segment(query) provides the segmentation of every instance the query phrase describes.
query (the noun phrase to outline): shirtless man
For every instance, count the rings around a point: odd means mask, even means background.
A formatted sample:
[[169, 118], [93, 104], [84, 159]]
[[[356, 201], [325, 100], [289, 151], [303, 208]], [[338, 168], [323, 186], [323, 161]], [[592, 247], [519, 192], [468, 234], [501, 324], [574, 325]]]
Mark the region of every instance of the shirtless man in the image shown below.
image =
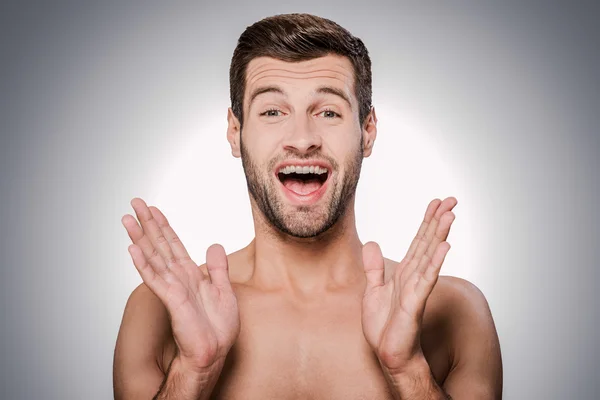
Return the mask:
[[[446, 241], [458, 201], [453, 197], [433, 200], [427, 208], [421, 226], [401, 263], [384, 258], [376, 242], [361, 243], [355, 225], [354, 200], [363, 157], [371, 155], [377, 132], [375, 110], [371, 104], [371, 65], [364, 43], [333, 22], [313, 16], [292, 14], [267, 18], [247, 28], [240, 38], [232, 60], [230, 75], [232, 107], [228, 109], [228, 138], [234, 157], [241, 157], [246, 176], [256, 236], [247, 247], [228, 255], [220, 245], [209, 246], [203, 266], [194, 263], [162, 212], [137, 197], [130, 202], [138, 219], [126, 214], [121, 220], [133, 242], [128, 251], [144, 282], [132, 292], [126, 306], [114, 354], [114, 392], [117, 399], [496, 399], [502, 398], [502, 364], [497, 332], [485, 297], [471, 282], [438, 274], [450, 246]], [[220, 196], [217, 187], [208, 194]]]

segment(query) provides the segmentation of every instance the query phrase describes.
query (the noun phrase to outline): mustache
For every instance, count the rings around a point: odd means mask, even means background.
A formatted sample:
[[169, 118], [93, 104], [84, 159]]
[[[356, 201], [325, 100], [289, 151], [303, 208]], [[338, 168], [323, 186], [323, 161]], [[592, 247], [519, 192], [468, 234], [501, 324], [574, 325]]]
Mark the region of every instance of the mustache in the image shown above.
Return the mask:
[[269, 164], [269, 169], [273, 169], [276, 164], [283, 162], [287, 160], [298, 160], [303, 161], [308, 160], [325, 162], [332, 166], [333, 170], [338, 170], [338, 164], [334, 158], [327, 156], [321, 152], [317, 153], [318, 152], [308, 154], [304, 153], [300, 153], [292, 151], [288, 151], [283, 154], [272, 159]]

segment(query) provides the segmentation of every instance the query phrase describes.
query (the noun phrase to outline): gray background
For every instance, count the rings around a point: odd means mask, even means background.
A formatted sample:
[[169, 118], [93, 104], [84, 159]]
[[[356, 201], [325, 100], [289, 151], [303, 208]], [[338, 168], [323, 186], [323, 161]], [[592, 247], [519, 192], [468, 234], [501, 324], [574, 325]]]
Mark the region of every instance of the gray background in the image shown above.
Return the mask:
[[231, 252], [247, 244], [253, 234], [240, 160], [232, 158], [225, 137], [229, 62], [238, 37], [245, 27], [266, 16], [286, 12], [308, 12], [332, 19], [363, 39], [373, 59], [373, 100], [381, 123], [373, 156], [365, 161], [357, 198], [357, 219], [362, 241], [378, 240], [389, 258], [401, 259], [429, 201], [434, 197], [457, 196], [457, 219], [449, 238], [452, 248], [441, 273], [470, 279], [486, 294], [497, 326], [503, 351], [505, 399], [597, 399], [600, 393], [597, 290], [600, 275], [597, 261], [600, 139], [598, 132], [599, 99], [598, 10], [590, 3], [423, 2], [415, 3], [368, 1], [357, 7], [341, 1], [304, 1], [302, 6], [287, 6], [278, 2], [217, 2], [188, 4], [161, 2], [2, 3], [0, 10], [0, 208], [1, 226], [0, 397], [4, 399], [107, 399], [112, 397], [112, 360], [115, 341], [127, 297], [141, 281], [126, 250], [129, 240], [119, 218], [132, 211], [128, 202], [136, 195], [163, 209], [199, 264], [207, 247], [217, 241]]

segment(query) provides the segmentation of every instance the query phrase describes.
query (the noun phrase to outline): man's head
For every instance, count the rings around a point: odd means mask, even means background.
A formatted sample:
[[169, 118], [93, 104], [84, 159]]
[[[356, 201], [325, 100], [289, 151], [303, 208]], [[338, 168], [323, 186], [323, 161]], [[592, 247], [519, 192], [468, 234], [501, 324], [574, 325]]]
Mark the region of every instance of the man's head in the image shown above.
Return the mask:
[[332, 21], [307, 14], [289, 14], [266, 18], [248, 27], [241, 36], [235, 49], [230, 69], [231, 107], [228, 111], [228, 137], [234, 156], [241, 157], [251, 197], [270, 223], [284, 233], [297, 237], [315, 237], [328, 230], [343, 216], [353, 199], [360, 172], [363, 157], [369, 156], [376, 136], [376, 119], [374, 110], [371, 106], [371, 65], [368, 53], [362, 41]]

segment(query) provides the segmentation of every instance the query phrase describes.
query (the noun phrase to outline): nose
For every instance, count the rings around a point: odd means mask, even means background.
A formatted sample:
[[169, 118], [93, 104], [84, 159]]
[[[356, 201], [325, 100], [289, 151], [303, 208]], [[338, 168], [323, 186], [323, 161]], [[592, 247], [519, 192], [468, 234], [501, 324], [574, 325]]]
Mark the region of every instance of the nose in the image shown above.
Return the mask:
[[322, 138], [318, 130], [313, 121], [310, 120], [310, 116], [306, 115], [298, 115], [293, 120], [283, 141], [284, 150], [293, 151], [297, 153], [310, 153], [320, 148], [322, 144]]

